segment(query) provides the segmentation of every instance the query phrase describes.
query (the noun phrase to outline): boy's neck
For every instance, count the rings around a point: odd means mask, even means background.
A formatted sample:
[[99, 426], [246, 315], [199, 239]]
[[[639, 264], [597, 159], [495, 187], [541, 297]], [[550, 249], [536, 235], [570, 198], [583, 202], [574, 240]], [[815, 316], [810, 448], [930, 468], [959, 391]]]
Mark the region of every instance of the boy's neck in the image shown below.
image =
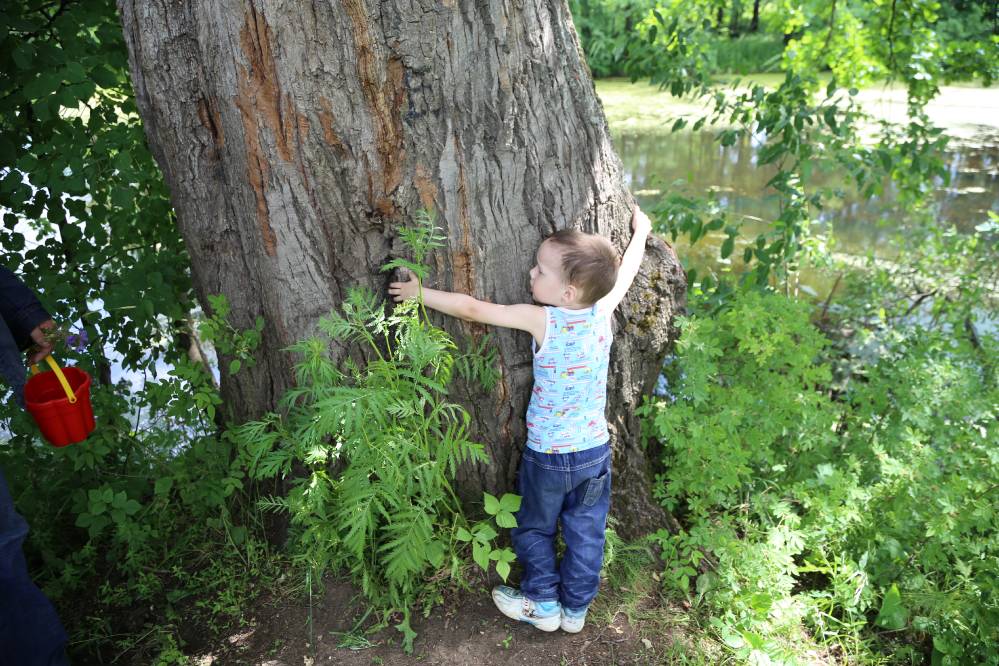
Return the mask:
[[569, 303], [567, 304], [557, 305], [558, 308], [565, 310], [576, 312], [580, 312], [589, 310], [595, 305], [592, 303], [588, 304], [574, 303]]

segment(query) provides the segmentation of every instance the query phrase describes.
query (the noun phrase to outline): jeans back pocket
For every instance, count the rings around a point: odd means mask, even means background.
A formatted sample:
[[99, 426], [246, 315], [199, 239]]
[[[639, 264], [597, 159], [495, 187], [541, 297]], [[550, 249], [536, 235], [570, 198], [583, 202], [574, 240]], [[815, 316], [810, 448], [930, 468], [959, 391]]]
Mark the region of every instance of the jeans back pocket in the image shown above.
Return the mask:
[[581, 502], [586, 506], [594, 506], [603, 494], [604, 488], [609, 478], [609, 470], [598, 476], [590, 478], [586, 483], [586, 489]]

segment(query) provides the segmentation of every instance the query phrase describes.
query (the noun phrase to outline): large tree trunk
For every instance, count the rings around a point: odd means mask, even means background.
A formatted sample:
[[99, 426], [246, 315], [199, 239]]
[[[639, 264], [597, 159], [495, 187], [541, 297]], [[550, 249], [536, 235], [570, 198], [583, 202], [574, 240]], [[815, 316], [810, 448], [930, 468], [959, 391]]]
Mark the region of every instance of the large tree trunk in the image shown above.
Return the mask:
[[[137, 101], [152, 151], [164, 172], [192, 260], [194, 281], [202, 304], [208, 294], [224, 294], [231, 304], [234, 325], [246, 327], [260, 314], [267, 322], [256, 367], [223, 379], [223, 394], [231, 419], [240, 421], [268, 411], [291, 382], [292, 358], [282, 349], [313, 332], [318, 319], [340, 304], [348, 288], [359, 284], [383, 292], [387, 278], [377, 270], [397, 249], [397, 229], [423, 207], [435, 208], [449, 245], [432, 256], [432, 285], [507, 304], [529, 300], [527, 274], [542, 238], [569, 225], [608, 235], [623, 249], [629, 238], [630, 198], [564, 0], [542, 3], [484, 2], [307, 2], [119, 0]], [[617, 315], [609, 392], [609, 415], [616, 453], [615, 512], [630, 535], [661, 523], [663, 517], [650, 499], [648, 466], [634, 409], [653, 386], [672, 335], [671, 318], [684, 304], [685, 281], [674, 251], [655, 239], [637, 282]], [[481, 497], [480, 490], [509, 490], [525, 435], [524, 415], [532, 379], [529, 337], [517, 331], [495, 330], [502, 381], [492, 393], [458, 383], [451, 394], [468, 407], [493, 463], [465, 469], [458, 484], [466, 497]], [[440, 322], [456, 337], [483, 335], [484, 329], [441, 317]]]

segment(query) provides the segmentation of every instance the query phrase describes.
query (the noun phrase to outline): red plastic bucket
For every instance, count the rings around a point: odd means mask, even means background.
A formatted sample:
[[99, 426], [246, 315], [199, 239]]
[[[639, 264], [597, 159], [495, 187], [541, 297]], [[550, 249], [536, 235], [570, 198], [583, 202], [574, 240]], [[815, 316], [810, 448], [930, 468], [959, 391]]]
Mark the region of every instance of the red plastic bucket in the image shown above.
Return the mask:
[[90, 397], [91, 377], [85, 372], [72, 366], [62, 370], [50, 355], [45, 358], [53, 371], [38, 373], [36, 365], [32, 367], [33, 376], [29, 379], [25, 387], [25, 406], [37, 423], [44, 438], [53, 446], [60, 447], [82, 441], [94, 430], [95, 424]]

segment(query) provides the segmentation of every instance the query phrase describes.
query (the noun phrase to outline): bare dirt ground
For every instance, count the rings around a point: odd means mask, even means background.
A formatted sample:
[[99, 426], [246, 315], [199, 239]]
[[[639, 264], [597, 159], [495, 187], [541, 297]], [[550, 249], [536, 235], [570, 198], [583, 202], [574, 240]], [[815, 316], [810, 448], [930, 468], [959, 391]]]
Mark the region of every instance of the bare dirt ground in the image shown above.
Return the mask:
[[[245, 615], [250, 620], [191, 659], [198, 666], [241, 664], [265, 666], [320, 666], [327, 663], [345, 666], [454, 665], [495, 666], [517, 664], [592, 666], [619, 664], [705, 663], [705, 645], [693, 646], [684, 626], [686, 615], [682, 608], [663, 607], [649, 596], [615, 610], [613, 603], [621, 603], [620, 596], [612, 593], [595, 603], [583, 632], [573, 635], [560, 631], [545, 633], [527, 625], [504, 618], [494, 607], [486, 589], [459, 592], [434, 609], [428, 618], [415, 618], [412, 626], [418, 634], [411, 656], [402, 651], [399, 631], [390, 627], [370, 636], [349, 633], [366, 608], [350, 584], [330, 581], [322, 598], [313, 600], [311, 638], [308, 604], [300, 600], [262, 599]], [[688, 649], [699, 658], [687, 660]]]

